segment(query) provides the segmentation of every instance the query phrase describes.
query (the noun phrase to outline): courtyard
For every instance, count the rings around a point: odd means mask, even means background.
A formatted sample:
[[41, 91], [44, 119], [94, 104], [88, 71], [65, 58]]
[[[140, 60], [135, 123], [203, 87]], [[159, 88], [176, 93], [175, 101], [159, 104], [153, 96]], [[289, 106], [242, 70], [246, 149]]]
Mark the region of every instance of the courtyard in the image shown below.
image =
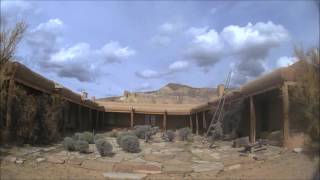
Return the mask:
[[1, 179], [35, 179], [258, 179], [312, 179], [317, 169], [318, 156], [312, 156], [315, 152], [307, 148], [297, 148], [293, 150], [289, 150], [278, 146], [266, 145], [255, 152], [245, 152], [243, 147], [236, 148], [232, 147], [232, 141], [216, 141], [211, 149], [203, 136], [192, 135], [191, 141], [183, 141], [165, 142], [162, 138], [162, 132], [156, 133], [148, 143], [140, 139], [140, 152], [136, 153], [129, 153], [122, 150], [117, 143], [115, 137], [110, 137], [110, 132], [101, 134], [105, 140], [112, 144], [113, 148], [113, 152], [112, 156], [106, 157], [101, 157], [94, 144], [90, 144], [89, 152], [85, 153], [73, 152], [64, 150], [63, 145], [59, 143], [43, 147], [37, 147], [26, 144], [20, 147], [14, 146], [1, 148]]

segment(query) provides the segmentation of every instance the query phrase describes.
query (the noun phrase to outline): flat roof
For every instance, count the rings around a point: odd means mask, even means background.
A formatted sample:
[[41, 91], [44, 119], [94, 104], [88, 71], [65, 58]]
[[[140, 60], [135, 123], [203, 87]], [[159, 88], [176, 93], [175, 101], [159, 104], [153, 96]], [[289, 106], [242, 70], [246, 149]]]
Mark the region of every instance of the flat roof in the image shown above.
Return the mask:
[[133, 109], [134, 113], [149, 114], [162, 114], [166, 113], [169, 115], [187, 115], [191, 114], [193, 108], [199, 105], [200, 104], [155, 104], [135, 103], [131, 103], [103, 101], [96, 101], [97, 104], [104, 107], [105, 111], [108, 112], [130, 113]]

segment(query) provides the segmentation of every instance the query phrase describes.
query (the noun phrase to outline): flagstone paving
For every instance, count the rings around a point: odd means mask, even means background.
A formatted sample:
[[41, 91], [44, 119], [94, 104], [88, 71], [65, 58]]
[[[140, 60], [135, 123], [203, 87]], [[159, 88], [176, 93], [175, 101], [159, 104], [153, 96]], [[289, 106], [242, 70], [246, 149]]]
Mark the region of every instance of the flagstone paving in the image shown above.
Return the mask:
[[[209, 149], [207, 144], [202, 143], [201, 136], [195, 136], [199, 141], [189, 142], [178, 141], [174, 142], [165, 142], [158, 138], [153, 142], [152, 141], [147, 143], [142, 140], [140, 142], [141, 153], [127, 153], [121, 150], [116, 141], [116, 138], [106, 137], [105, 139], [113, 145], [113, 155], [110, 157], [101, 157], [98, 152], [94, 144], [89, 145], [91, 153], [84, 154], [76, 152], [70, 152], [63, 150], [61, 144], [57, 144], [51, 147], [32, 147], [28, 146], [15, 149], [14, 154], [4, 158], [5, 161], [15, 163], [15, 160], [22, 157], [28, 162], [30, 158], [35, 162], [60, 164], [66, 166], [72, 166], [89, 170], [97, 171], [103, 177], [109, 179], [197, 179], [201, 178], [205, 179], [212, 178], [220, 172], [241, 169], [243, 163], [254, 162], [258, 155], [254, 156], [244, 156], [238, 152], [242, 148], [232, 148], [232, 144], [228, 142], [219, 141], [216, 148]], [[273, 158], [277, 158], [282, 151], [280, 147], [271, 147], [270, 150], [260, 153], [264, 159]]]

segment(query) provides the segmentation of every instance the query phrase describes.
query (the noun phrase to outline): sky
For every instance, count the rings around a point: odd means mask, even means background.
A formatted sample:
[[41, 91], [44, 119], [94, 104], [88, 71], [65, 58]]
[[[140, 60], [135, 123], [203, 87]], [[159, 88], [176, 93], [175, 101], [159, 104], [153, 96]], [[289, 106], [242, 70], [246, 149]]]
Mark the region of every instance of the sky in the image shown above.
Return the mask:
[[319, 47], [319, 0], [285, 1], [164, 1], [31, 1], [15, 1], [1, 0], [1, 26], [9, 29], [17, 22], [23, 20], [29, 25], [16, 52], [16, 60], [44, 76], [76, 92], [87, 91], [90, 96], [101, 97], [122, 95], [123, 91], [146, 91], [155, 90], [169, 83], [179, 83], [197, 87], [215, 87], [225, 81], [228, 72], [232, 70], [231, 85], [237, 87], [276, 68], [289, 65], [295, 62], [293, 47], [298, 46], [304, 49]]

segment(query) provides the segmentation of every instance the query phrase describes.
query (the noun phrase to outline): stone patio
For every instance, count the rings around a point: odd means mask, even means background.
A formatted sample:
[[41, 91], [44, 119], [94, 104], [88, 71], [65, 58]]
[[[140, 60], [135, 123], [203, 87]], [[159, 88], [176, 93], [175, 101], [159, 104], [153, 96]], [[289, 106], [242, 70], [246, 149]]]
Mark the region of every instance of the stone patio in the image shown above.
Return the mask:
[[[231, 148], [231, 142], [223, 141], [216, 142], [217, 147], [210, 149], [207, 144], [203, 144], [201, 140], [190, 142], [184, 142], [180, 141], [172, 142], [164, 142], [159, 138], [153, 140], [155, 141], [146, 143], [141, 139], [140, 144], [141, 152], [137, 153], [127, 153], [123, 151], [116, 142], [116, 138], [106, 137], [104, 138], [113, 145], [114, 156], [110, 157], [101, 157], [97, 151], [94, 144], [89, 145], [91, 153], [83, 154], [76, 152], [69, 152], [64, 150], [61, 144], [56, 144], [50, 147], [34, 147], [27, 145], [20, 148], [15, 147], [8, 149], [1, 148], [1, 151], [10, 151], [11, 155], [1, 159], [5, 161], [18, 164], [17, 159], [23, 159], [27, 162], [33, 162], [38, 164], [43, 163], [63, 164], [96, 171], [104, 177], [108, 179], [174, 179], [202, 177], [205, 178], [212, 178], [221, 171], [232, 171], [241, 169], [241, 163], [253, 163], [262, 157], [265, 160], [277, 158], [282, 151], [281, 147], [268, 146], [267, 150], [259, 152], [255, 154], [248, 155], [244, 155], [239, 152], [240, 148]], [[203, 139], [197, 135], [196, 139]]]

